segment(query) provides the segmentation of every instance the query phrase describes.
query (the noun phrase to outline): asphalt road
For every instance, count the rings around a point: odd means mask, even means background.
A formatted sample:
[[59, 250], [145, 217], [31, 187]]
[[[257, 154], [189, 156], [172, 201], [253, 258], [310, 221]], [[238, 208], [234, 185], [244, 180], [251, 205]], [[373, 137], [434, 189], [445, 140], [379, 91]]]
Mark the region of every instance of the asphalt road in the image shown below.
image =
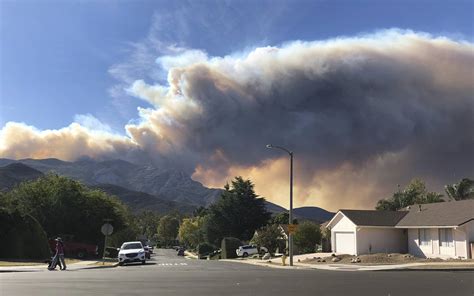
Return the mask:
[[173, 250], [157, 250], [157, 253], [147, 265], [132, 265], [107, 269], [69, 271], [0, 273], [0, 295], [140, 295], [195, 295], [221, 295], [225, 296], [238, 295], [278, 296], [287, 295], [402, 295], [451, 295], [474, 295], [474, 273], [469, 271], [444, 272], [438, 271], [385, 271], [369, 272], [274, 269], [238, 263], [186, 259], [177, 256]]

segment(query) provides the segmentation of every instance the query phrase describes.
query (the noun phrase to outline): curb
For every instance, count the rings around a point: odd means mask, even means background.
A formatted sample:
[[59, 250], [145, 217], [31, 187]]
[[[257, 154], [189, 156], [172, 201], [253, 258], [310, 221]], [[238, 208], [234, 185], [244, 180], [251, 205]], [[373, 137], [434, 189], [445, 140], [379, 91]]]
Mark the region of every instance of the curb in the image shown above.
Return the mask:
[[110, 268], [114, 268], [118, 266], [119, 266], [117, 262], [116, 264], [112, 265], [106, 265], [100, 266], [100, 265], [88, 267], [87, 265], [86, 267], [77, 269], [77, 270], [92, 269], [101, 269]]
[[222, 259], [221, 259], [217, 260], [219, 261], [226, 262], [231, 262], [245, 264], [257, 266], [274, 268], [279, 269], [289, 269], [293, 270], [295, 269], [304, 270], [308, 270], [313, 268], [305, 266], [297, 265], [292, 266], [286, 265], [287, 266], [269, 264], [269, 263], [264, 261], [262, 262], [252, 262], [245, 260]]
[[184, 253], [186, 258], [187, 257], [188, 257], [192, 259], [199, 259], [198, 256], [193, 253], [189, 252], [190, 251], [185, 251]]
[[[32, 268], [12, 269], [0, 269], [0, 273], [4, 273], [21, 272], [37, 272], [48, 271], [46, 267], [42, 268]], [[107, 265], [99, 266], [101, 265], [91, 266], [85, 265], [82, 267], [75, 267], [72, 269], [67, 269], [67, 271], [73, 271], [91, 269], [93, 269], [114, 268], [118, 266], [118, 263], [117, 263], [113, 265]]]
[[285, 266], [270, 264], [266, 262], [262, 262], [243, 260], [221, 259], [218, 261], [228, 262], [232, 262], [251, 265], [265, 267], [280, 269], [292, 269], [307, 270], [311, 269], [314, 270], [337, 271], [356, 271], [361, 272], [374, 271], [379, 272], [402, 271], [443, 271], [447, 272], [466, 271], [474, 271], [474, 266], [470, 267], [465, 267], [463, 266], [458, 268], [454, 267], [438, 268], [425, 268], [430, 265], [416, 264], [418, 265], [399, 266], [392, 268], [388, 268], [388, 266], [368, 266], [346, 265], [337, 266], [336, 264], [328, 265], [315, 265], [300, 263], [292, 267], [287, 265]]

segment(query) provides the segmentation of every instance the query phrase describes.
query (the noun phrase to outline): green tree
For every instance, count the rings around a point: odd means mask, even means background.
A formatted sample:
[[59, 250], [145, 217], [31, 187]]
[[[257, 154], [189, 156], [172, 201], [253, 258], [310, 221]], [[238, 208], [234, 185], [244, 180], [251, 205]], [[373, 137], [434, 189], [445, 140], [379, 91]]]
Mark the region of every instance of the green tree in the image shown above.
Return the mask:
[[149, 211], [145, 211], [135, 216], [135, 221], [137, 229], [140, 233], [141, 235], [145, 235], [148, 239], [156, 239], [158, 225], [159, 225], [160, 218], [159, 214]]
[[252, 239], [252, 243], [260, 247], [266, 247], [269, 251], [269, 252], [273, 254], [279, 246], [279, 242], [284, 239], [282, 232], [278, 224], [270, 224], [259, 229]]
[[309, 221], [304, 221], [299, 224], [296, 232], [294, 236], [294, 242], [300, 251], [304, 253], [308, 253], [315, 252], [316, 248], [316, 244], [321, 243], [321, 232], [319, 224], [314, 223]]
[[199, 217], [206, 216], [208, 213], [208, 209], [204, 207], [201, 206], [197, 208], [193, 211], [193, 216], [195, 217]]
[[388, 210], [395, 211], [406, 207], [410, 205], [432, 203], [445, 201], [442, 199], [443, 195], [435, 192], [428, 192], [426, 188], [425, 184], [422, 180], [418, 179], [413, 179], [406, 187], [403, 191], [399, 190], [393, 194], [391, 198], [383, 199], [379, 200], [375, 208], [378, 210]]
[[179, 227], [179, 220], [173, 215], [165, 215], [160, 219], [159, 224], [157, 228], [157, 233], [160, 239], [164, 239], [167, 244], [170, 241], [174, 240], [177, 238]]
[[126, 228], [129, 222], [129, 213], [126, 207], [117, 199], [99, 190], [91, 190], [77, 181], [53, 174], [49, 174], [34, 181], [24, 182], [4, 195], [2, 203], [8, 208], [18, 210], [26, 215], [30, 215], [38, 221], [49, 237], [64, 234], [73, 235], [75, 240], [93, 243], [99, 243], [103, 241], [103, 236], [100, 230], [105, 218], [111, 219], [116, 232]]
[[289, 213], [285, 211], [286, 212], [282, 212], [275, 215], [271, 218], [269, 223], [271, 224], [284, 225], [290, 224], [289, 223]]
[[196, 217], [194, 218], [188, 218], [183, 220], [179, 228], [178, 236], [179, 240], [187, 246], [189, 246], [192, 248], [196, 248], [200, 244], [204, 242], [204, 235], [203, 228], [205, 217]]
[[[287, 225], [289, 222], [289, 213], [285, 211], [277, 214], [270, 218], [269, 224]], [[298, 220], [297, 219], [293, 219], [293, 224], [298, 224]]]
[[454, 200], [474, 199], [474, 180], [468, 179], [469, 178], [464, 178], [458, 183], [454, 184], [445, 186], [445, 190], [448, 197]]
[[267, 212], [263, 198], [258, 198], [254, 191], [254, 184], [249, 180], [245, 180], [241, 177], [237, 177], [231, 182], [231, 186], [226, 185], [220, 199], [209, 208], [209, 213], [206, 220], [205, 229], [206, 240], [215, 245], [219, 245], [221, 241], [224, 237], [234, 237], [246, 241], [250, 240], [253, 235], [255, 230], [261, 227], [267, 223], [271, 214]]

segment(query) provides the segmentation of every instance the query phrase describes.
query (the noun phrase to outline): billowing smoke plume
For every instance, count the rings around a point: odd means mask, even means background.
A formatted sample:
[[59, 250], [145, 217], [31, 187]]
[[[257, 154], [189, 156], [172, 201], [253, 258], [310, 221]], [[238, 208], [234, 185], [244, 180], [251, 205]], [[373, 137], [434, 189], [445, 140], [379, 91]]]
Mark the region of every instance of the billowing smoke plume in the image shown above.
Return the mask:
[[299, 204], [316, 204], [333, 210], [339, 207], [372, 207], [375, 200], [393, 191], [398, 183], [403, 184], [413, 177], [421, 177], [436, 188], [465, 176], [473, 176], [474, 125], [474, 46], [470, 43], [405, 31], [390, 30], [355, 38], [342, 38], [319, 42], [293, 42], [281, 47], [258, 48], [248, 53], [221, 57], [208, 57], [203, 51], [185, 51], [182, 55], [161, 57], [157, 61], [168, 73], [168, 85], [150, 85], [138, 80], [127, 90], [133, 95], [151, 103], [155, 107], [139, 110], [141, 123], [126, 125], [128, 138], [90, 130], [74, 124], [58, 131], [37, 131], [24, 125], [9, 123], [0, 132], [0, 157], [54, 157], [73, 159], [85, 154], [94, 157], [117, 157], [152, 160], [157, 163], [177, 166], [194, 173], [194, 177], [206, 184], [219, 186], [237, 173], [254, 179], [258, 192], [271, 200], [283, 202], [287, 197], [287, 156], [264, 147], [270, 143], [287, 147], [295, 152], [296, 197]]

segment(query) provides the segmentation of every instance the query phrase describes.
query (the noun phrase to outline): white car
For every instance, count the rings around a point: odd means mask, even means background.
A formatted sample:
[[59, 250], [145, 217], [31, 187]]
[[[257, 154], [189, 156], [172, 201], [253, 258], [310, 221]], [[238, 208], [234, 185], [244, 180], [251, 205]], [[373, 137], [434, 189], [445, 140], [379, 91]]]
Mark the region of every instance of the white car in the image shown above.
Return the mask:
[[141, 262], [143, 264], [147, 263], [146, 262], [146, 256], [144, 248], [141, 242], [139, 241], [135, 241], [131, 242], [124, 242], [119, 250], [118, 257], [118, 261], [119, 265], [123, 265], [125, 263], [137, 262]]
[[237, 250], [236, 248], [236, 253], [238, 257], [245, 257], [256, 254], [263, 254], [268, 252], [268, 249], [264, 247], [261, 247], [259, 251], [259, 249], [257, 246], [253, 245], [243, 245], [245, 246], [240, 246]]

